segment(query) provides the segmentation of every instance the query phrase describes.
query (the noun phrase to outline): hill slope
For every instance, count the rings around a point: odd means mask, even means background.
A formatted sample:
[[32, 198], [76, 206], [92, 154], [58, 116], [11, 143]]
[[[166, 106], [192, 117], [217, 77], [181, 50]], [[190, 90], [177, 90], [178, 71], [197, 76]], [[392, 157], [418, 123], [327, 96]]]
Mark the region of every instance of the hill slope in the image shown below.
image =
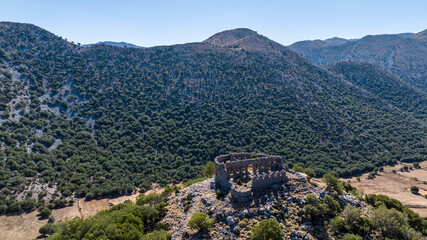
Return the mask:
[[326, 65], [345, 60], [354, 60], [368, 62], [376, 65], [392, 73], [412, 85], [427, 93], [427, 44], [425, 40], [425, 31], [412, 35], [404, 35], [400, 34], [390, 35], [369, 35], [356, 41], [343, 42], [342, 44], [332, 44], [325, 41], [316, 40], [314, 41], [304, 41], [295, 43], [289, 46], [293, 50], [320, 65]]
[[387, 72], [372, 64], [352, 61], [343, 61], [328, 66], [327, 69], [332, 72], [338, 74], [347, 80], [384, 100], [394, 106], [408, 112], [415, 117], [425, 121], [427, 118], [427, 95], [424, 93], [406, 83]]
[[[333, 171], [343, 176], [372, 170], [381, 165], [394, 163], [399, 160], [420, 161], [425, 159], [426, 131], [424, 122], [413, 117], [410, 107], [394, 104], [385, 95], [353, 84], [342, 74], [338, 74], [319, 67], [287, 48], [249, 30], [226, 31], [215, 35], [204, 42], [142, 49], [113, 47], [106, 45], [97, 45], [87, 48], [76, 46], [34, 25], [2, 22], [0, 26], [1, 95], [0, 158], [5, 160], [0, 169], [1, 205], [6, 206], [4, 211], [13, 212], [35, 208], [35, 202], [17, 206], [12, 196], [17, 196], [20, 201], [28, 195], [34, 197], [54, 194], [68, 198], [75, 196], [89, 199], [130, 193], [137, 187], [142, 190], [149, 188], [154, 181], [163, 185], [185, 181], [199, 175], [201, 165], [224, 152], [257, 151], [280, 155], [291, 165], [298, 164], [313, 168], [319, 176], [328, 171]], [[409, 105], [419, 100], [407, 100]], [[62, 204], [61, 199], [56, 199], [58, 206]]]
[[91, 44], [85, 44], [81, 46], [86, 47], [90, 47], [90, 46], [103, 44], [112, 46], [121, 47], [139, 48], [143, 48], [145, 47], [138, 46], [130, 43], [122, 42], [104, 41], [100, 42]]

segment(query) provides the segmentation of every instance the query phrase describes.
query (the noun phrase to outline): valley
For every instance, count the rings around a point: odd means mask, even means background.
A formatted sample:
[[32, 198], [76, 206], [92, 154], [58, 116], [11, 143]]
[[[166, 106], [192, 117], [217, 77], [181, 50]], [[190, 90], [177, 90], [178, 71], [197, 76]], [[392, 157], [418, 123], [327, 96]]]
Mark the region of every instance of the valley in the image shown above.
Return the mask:
[[[206, 234], [188, 228], [187, 223], [195, 213], [208, 211], [215, 220], [209, 236], [237, 239], [249, 238], [253, 228], [267, 216], [279, 219], [281, 231], [291, 238], [341, 238], [345, 234], [358, 234], [370, 238], [374, 236], [419, 236], [427, 227], [415, 212], [427, 218], [427, 173], [427, 114], [425, 32], [411, 35], [369, 36], [356, 40], [339, 39], [317, 42], [299, 42], [287, 47], [249, 29], [241, 28], [219, 32], [200, 42], [143, 48], [125, 43], [107, 42], [84, 46], [76, 44], [34, 25], [0, 21], [0, 233], [0, 239], [34, 239], [48, 220], [38, 220], [37, 210], [51, 209], [55, 223], [62, 228], [95, 224], [127, 218], [138, 219], [132, 222], [135, 232], [118, 230], [123, 224], [107, 229], [118, 234], [134, 234], [140, 239], [149, 235], [198, 238]], [[269, 208], [265, 215], [258, 213], [257, 206], [251, 205], [250, 221], [237, 213], [246, 210], [234, 204], [231, 197], [221, 195], [211, 185], [213, 172], [208, 176], [201, 172], [216, 156], [236, 152], [259, 153], [278, 156], [291, 169], [299, 169], [300, 173], [288, 169], [275, 176], [281, 190], [265, 188], [262, 192], [261, 209]], [[353, 229], [348, 221], [338, 229], [330, 225], [347, 207], [348, 201], [359, 210], [360, 229]], [[380, 231], [381, 225], [372, 215], [379, 218], [391, 214], [399, 217], [402, 228], [388, 235]], [[138, 192], [160, 192], [153, 202], [141, 198], [138, 204]], [[264, 186], [263, 178], [256, 177], [255, 186]], [[197, 182], [180, 190], [178, 186], [189, 181]], [[410, 193], [410, 186], [419, 187], [419, 194]], [[88, 219], [64, 222], [74, 217]], [[289, 176], [292, 184], [282, 184]], [[230, 215], [234, 222], [224, 224]], [[367, 194], [362, 196], [351, 185]], [[395, 199], [369, 194], [384, 194]]]

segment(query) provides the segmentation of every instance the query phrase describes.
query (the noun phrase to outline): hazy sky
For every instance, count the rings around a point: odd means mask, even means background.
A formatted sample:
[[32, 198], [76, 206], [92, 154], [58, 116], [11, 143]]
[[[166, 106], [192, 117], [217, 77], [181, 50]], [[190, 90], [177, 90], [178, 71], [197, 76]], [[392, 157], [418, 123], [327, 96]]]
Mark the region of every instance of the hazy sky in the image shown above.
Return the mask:
[[9, 21], [29, 23], [35, 24], [71, 41], [82, 43], [92, 43], [100, 41], [124, 41], [143, 46], [166, 45], [181, 43], [202, 41], [215, 33], [225, 30], [241, 27], [249, 28], [280, 43], [287, 45], [300, 40], [313, 39], [323, 39], [335, 36], [347, 38], [358, 38], [370, 34], [410, 32], [418, 32], [427, 28], [427, 0], [299, 0], [289, 1], [215, 0], [156, 0], [135, 1], [131, 0], [112, 1], [108, 0], [0, 0], [0, 21]]

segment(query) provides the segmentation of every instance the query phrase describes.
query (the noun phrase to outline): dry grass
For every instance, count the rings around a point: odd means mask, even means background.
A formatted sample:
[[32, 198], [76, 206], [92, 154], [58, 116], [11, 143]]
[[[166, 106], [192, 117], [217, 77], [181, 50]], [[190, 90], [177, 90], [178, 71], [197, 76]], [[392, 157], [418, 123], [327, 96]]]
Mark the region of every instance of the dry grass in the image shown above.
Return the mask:
[[[345, 181], [350, 180], [352, 185], [357, 188], [364, 191], [366, 193], [383, 194], [391, 197], [397, 199], [424, 218], [427, 218], [427, 200], [424, 196], [427, 192], [427, 185], [422, 182], [427, 180], [427, 162], [424, 162], [419, 165], [421, 165], [421, 169], [417, 169], [407, 172], [402, 172], [398, 170], [405, 165], [412, 166], [412, 164], [400, 164], [393, 167], [386, 167], [383, 172], [379, 173], [375, 179], [369, 180], [367, 178], [368, 174], [360, 175], [360, 182], [358, 182], [356, 177], [349, 179], [341, 179]], [[419, 194], [411, 194], [410, 187], [414, 185], [420, 188]], [[396, 170], [397, 172], [393, 174], [392, 170]]]
[[[40, 235], [38, 231], [40, 227], [46, 224], [48, 220], [41, 220], [36, 216], [39, 212], [35, 211], [30, 213], [14, 216], [0, 216], [0, 240], [18, 240], [35, 239]], [[85, 218], [92, 216], [98, 212], [109, 208], [112, 204], [115, 205], [124, 202], [126, 199], [135, 202], [139, 193], [136, 194], [109, 199], [104, 199], [88, 201], [84, 201], [84, 199], [80, 199], [72, 206], [60, 209], [56, 209], [52, 211], [52, 215], [54, 216], [56, 221], [66, 221], [64, 220], [82, 216]], [[147, 193], [164, 191], [163, 189], [158, 187], [147, 192]]]

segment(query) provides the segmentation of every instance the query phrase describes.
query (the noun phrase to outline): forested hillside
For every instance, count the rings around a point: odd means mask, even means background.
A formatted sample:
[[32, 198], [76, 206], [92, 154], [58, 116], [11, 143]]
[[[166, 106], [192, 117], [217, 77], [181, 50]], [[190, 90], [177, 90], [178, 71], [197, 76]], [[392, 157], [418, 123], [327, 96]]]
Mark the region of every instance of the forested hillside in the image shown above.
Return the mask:
[[335, 63], [344, 60], [353, 60], [371, 63], [382, 68], [423, 91], [427, 93], [427, 37], [427, 30], [414, 34], [368, 35], [358, 40], [335, 42], [317, 40], [311, 41], [303, 41], [295, 43], [288, 47], [314, 62], [321, 65], [326, 65]]
[[[33, 25], [4, 22], [0, 24], [0, 92], [0, 140], [2, 165], [0, 163], [0, 212], [16, 212], [33, 209], [38, 203], [30, 198], [40, 198], [49, 193], [56, 197], [56, 205], [61, 206], [68, 196], [92, 198], [115, 196], [132, 192], [136, 188], [146, 191], [154, 182], [163, 185], [180, 182], [199, 176], [201, 166], [219, 154], [238, 151], [252, 151], [281, 155], [289, 165], [298, 164], [314, 169], [319, 176], [331, 171], [344, 176], [372, 170], [376, 167], [401, 161], [423, 161], [426, 155], [426, 137], [425, 112], [420, 104], [425, 103], [425, 94], [408, 87], [404, 89], [409, 97], [402, 104], [390, 88], [383, 91], [357, 80], [357, 72], [346, 73], [337, 68], [331, 71], [319, 67], [285, 47], [247, 29], [239, 29], [217, 34], [205, 42], [140, 49], [99, 45], [80, 47]], [[17, 204], [16, 200], [26, 199], [25, 203]]]

